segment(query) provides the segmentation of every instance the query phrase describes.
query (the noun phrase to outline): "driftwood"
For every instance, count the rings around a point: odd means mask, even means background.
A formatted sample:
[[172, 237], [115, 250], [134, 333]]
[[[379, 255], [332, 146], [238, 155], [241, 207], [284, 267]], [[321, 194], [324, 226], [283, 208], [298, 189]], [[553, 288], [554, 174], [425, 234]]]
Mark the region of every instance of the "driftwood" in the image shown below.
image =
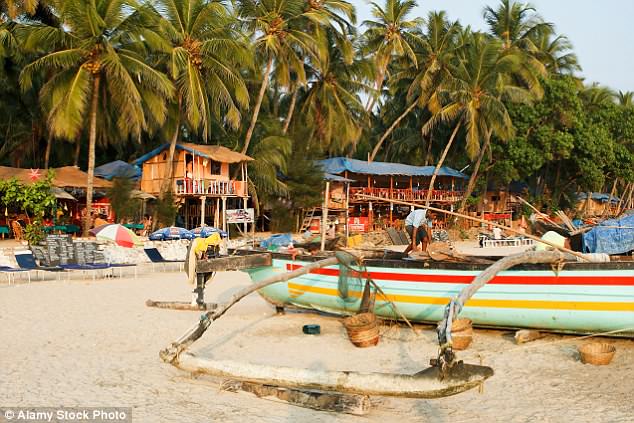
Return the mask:
[[449, 372], [443, 374], [438, 367], [430, 367], [420, 372], [412, 374], [366, 373], [350, 371], [328, 371], [247, 363], [225, 360], [214, 360], [198, 357], [183, 351], [175, 364], [180, 369], [193, 373], [200, 373], [255, 383], [277, 386], [294, 389], [311, 389], [361, 395], [370, 395], [433, 399], [457, 394], [478, 386], [493, 374], [493, 370], [487, 366], [472, 365], [456, 362]]
[[[548, 241], [532, 235], [524, 233], [520, 231], [504, 225], [497, 224], [497, 223], [455, 212], [429, 206], [424, 207], [432, 211], [450, 215], [469, 220], [497, 227], [506, 231], [520, 235], [548, 245], [557, 250], [562, 251], [575, 256], [586, 262], [588, 261], [587, 257], [580, 253], [560, 246]], [[391, 203], [417, 207], [421, 207], [421, 205], [419, 204], [397, 200], [390, 200]], [[377, 201], [383, 201], [386, 200], [379, 197], [357, 194], [358, 199], [359, 198]]]
[[228, 303], [219, 305], [213, 310], [202, 315], [200, 321], [186, 332], [182, 337], [160, 352], [160, 356], [164, 361], [177, 365], [178, 359], [178, 355], [203, 335], [213, 321], [217, 320], [230, 308], [243, 298], [252, 293], [267, 286], [277, 283], [284, 282], [308, 273], [316, 269], [327, 266], [337, 264], [339, 260], [335, 257], [326, 259], [315, 262], [294, 271], [280, 274], [266, 279], [243, 289], [232, 296]]
[[324, 411], [337, 412], [358, 415], [365, 415], [373, 407], [368, 395], [355, 395], [330, 392], [304, 390], [283, 388], [277, 386], [232, 380], [224, 380], [221, 386], [222, 390], [233, 392], [242, 391], [253, 394], [260, 398], [282, 401], [297, 406]]
[[152, 307], [156, 308], [176, 310], [183, 311], [202, 311], [213, 310], [217, 308], [218, 304], [214, 303], [193, 304], [190, 302], [162, 301], [155, 301], [148, 299], [145, 303], [147, 307]]

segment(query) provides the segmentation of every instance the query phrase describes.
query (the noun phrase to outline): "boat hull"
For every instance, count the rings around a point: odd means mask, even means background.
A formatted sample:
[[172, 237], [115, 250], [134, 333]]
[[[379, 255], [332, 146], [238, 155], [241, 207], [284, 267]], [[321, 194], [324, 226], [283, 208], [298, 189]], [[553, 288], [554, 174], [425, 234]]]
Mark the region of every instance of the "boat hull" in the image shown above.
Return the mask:
[[[608, 263], [591, 266], [586, 264], [571, 264], [558, 271], [548, 266], [526, 266], [502, 272], [480, 290], [466, 304], [460, 315], [472, 320], [476, 326], [514, 328], [531, 328], [550, 331], [582, 334], [611, 332], [613, 336], [634, 337], [634, 262], [620, 264]], [[474, 279], [483, 267], [454, 264], [446, 265], [431, 263], [430, 267], [423, 267], [423, 263], [414, 263], [401, 260], [376, 260], [365, 263], [370, 277], [408, 319], [417, 322], [437, 322], [442, 318], [446, 304]], [[359, 309], [364, 282], [357, 278], [347, 279], [347, 298], [342, 298], [339, 282], [339, 265], [316, 270], [297, 278], [267, 287], [259, 291], [266, 300], [277, 305], [286, 305], [343, 315], [355, 314]], [[278, 273], [296, 269], [310, 263], [311, 259], [301, 260], [279, 255], [274, 257], [272, 266], [247, 270], [255, 283]], [[380, 294], [376, 297], [375, 314], [385, 318], [398, 318], [392, 307]]]

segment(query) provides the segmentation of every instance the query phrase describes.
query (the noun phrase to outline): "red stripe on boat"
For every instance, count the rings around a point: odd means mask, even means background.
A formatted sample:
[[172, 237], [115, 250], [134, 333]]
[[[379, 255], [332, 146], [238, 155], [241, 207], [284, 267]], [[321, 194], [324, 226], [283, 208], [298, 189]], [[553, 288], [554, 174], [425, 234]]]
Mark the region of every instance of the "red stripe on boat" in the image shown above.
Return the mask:
[[[603, 275], [597, 276], [497, 276], [488, 284], [509, 284], [532, 285], [597, 285], [604, 286], [608, 285], [617, 286], [634, 286], [634, 277], [620, 276], [615, 276], [607, 277]], [[465, 275], [416, 274], [387, 272], [370, 272], [370, 277], [374, 280], [385, 280], [401, 282], [453, 283], [464, 284], [470, 284], [473, 280], [475, 276]], [[310, 274], [339, 277], [339, 269], [327, 269], [323, 268], [311, 271]], [[288, 271], [296, 270], [304, 266], [300, 265], [287, 263], [286, 267]], [[364, 272], [362, 277], [367, 278], [367, 272]], [[353, 272], [349, 276], [355, 276]]]

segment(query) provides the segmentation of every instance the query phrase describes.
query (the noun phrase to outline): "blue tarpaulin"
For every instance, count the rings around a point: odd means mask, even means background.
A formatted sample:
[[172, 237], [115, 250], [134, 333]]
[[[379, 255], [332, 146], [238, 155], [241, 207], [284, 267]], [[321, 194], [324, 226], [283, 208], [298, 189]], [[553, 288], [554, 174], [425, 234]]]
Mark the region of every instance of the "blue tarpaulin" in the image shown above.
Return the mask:
[[96, 167], [94, 171], [95, 176], [111, 180], [116, 177], [125, 178], [129, 178], [137, 181], [141, 175], [141, 169], [137, 167], [120, 160], [117, 160], [112, 162]]
[[292, 237], [290, 233], [283, 234], [275, 234], [264, 240], [260, 241], [260, 247], [264, 248], [268, 248], [274, 246], [278, 247], [282, 247], [289, 246], [292, 242]]
[[[619, 197], [611, 196], [607, 193], [600, 193], [593, 192], [591, 195], [591, 199], [602, 203], [607, 203], [609, 198], [612, 204], [616, 204], [620, 201]], [[583, 192], [577, 194], [577, 201], [583, 201], [587, 199], [587, 193]]]
[[[379, 175], [393, 175], [420, 176], [431, 177], [435, 168], [434, 166], [415, 166], [397, 163], [377, 162], [370, 162], [342, 157], [337, 157], [319, 161], [318, 164], [320, 164], [325, 172], [331, 174], [339, 174], [345, 171], [362, 174]], [[441, 167], [438, 175], [467, 179], [468, 176], [454, 169], [447, 167]]]
[[634, 214], [617, 219], [612, 219], [604, 221], [583, 235], [583, 239], [584, 251], [590, 253], [621, 254], [634, 250]]

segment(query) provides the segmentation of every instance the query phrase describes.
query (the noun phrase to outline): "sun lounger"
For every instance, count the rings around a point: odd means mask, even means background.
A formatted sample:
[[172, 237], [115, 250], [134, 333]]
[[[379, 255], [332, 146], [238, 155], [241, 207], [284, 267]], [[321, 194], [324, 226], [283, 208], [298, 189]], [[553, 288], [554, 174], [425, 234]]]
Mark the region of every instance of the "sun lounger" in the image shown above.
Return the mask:
[[93, 263], [89, 264], [72, 264], [60, 265], [61, 268], [68, 271], [67, 274], [69, 280], [72, 272], [81, 272], [83, 276], [83, 274], [87, 272], [91, 273], [94, 281], [96, 279], [96, 275], [100, 273], [100, 276], [103, 278], [107, 277], [106, 270], [112, 269], [110, 265], [103, 263]]
[[15, 252], [15, 258], [17, 263], [20, 269], [31, 272], [35, 272], [36, 276], [40, 271], [42, 275], [43, 274], [54, 274], [59, 279], [60, 274], [64, 269], [58, 266], [51, 267], [41, 266], [37, 264], [33, 255], [30, 251], [25, 251], [23, 252]]
[[15, 283], [15, 275], [18, 274], [23, 274], [27, 276], [29, 284], [31, 282], [30, 275], [30, 271], [25, 269], [20, 269], [7, 266], [0, 266], [0, 273], [6, 274], [9, 282], [9, 284], [14, 283]]
[[165, 268], [167, 265], [175, 263], [178, 264], [180, 271], [184, 266], [184, 260], [166, 260], [160, 253], [157, 248], [145, 248], [144, 250], [146, 254], [151, 261], [153, 265], [157, 264], [161, 264]]
[[113, 263], [108, 264], [113, 270], [113, 271], [117, 269], [119, 270], [119, 277], [122, 277], [124, 269], [133, 269], [135, 280], [137, 277], [137, 265], [135, 264], [114, 263]]

